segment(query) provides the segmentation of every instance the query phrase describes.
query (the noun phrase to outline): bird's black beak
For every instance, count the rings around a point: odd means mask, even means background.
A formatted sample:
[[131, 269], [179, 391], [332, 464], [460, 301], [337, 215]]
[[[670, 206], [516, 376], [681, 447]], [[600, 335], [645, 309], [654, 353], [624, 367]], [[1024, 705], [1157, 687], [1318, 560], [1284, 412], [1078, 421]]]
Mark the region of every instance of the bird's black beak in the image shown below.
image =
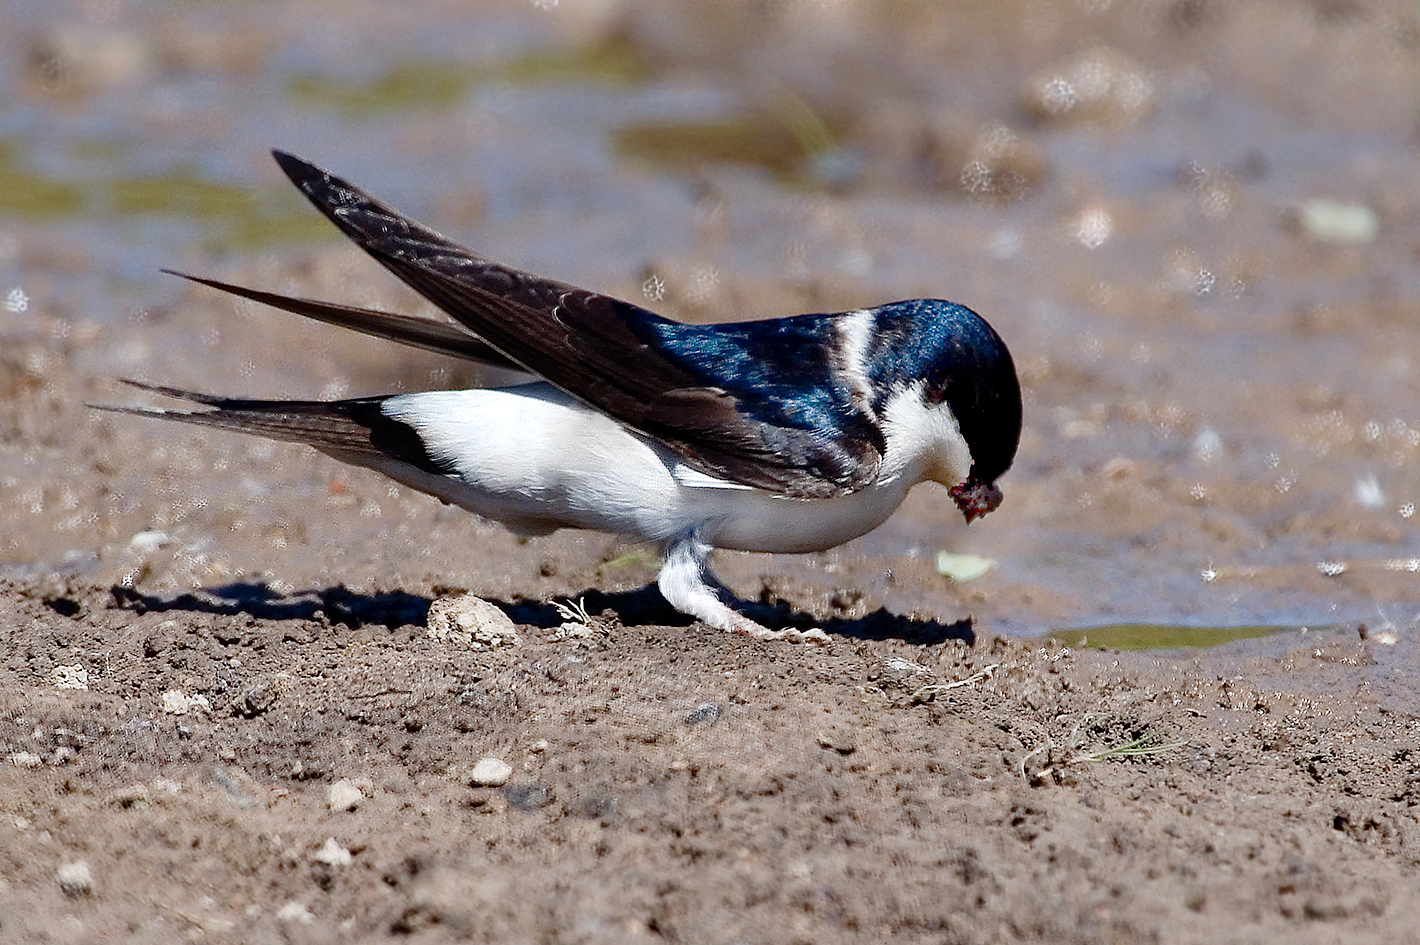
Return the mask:
[[972, 476], [965, 481], [951, 487], [949, 491], [962, 513], [967, 523], [992, 511], [1001, 503], [1003, 495], [999, 487], [993, 482], [985, 482]]

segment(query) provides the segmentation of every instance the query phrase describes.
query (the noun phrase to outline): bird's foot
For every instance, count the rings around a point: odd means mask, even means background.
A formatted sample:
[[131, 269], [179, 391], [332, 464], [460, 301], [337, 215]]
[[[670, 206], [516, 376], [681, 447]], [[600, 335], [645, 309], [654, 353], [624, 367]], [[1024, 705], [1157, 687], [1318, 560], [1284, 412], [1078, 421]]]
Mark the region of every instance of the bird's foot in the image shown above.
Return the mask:
[[790, 627], [777, 630], [772, 630], [737, 612], [727, 608], [728, 617], [720, 628], [732, 632], [745, 634], [759, 640], [771, 641], [780, 640], [797, 643], [809, 643], [826, 644], [829, 640], [828, 635], [820, 628], [805, 630]]
[[692, 535], [668, 547], [658, 584], [665, 599], [679, 611], [718, 629], [744, 634], [760, 640], [784, 640], [792, 642], [828, 642], [827, 634], [818, 627], [805, 631], [794, 628], [771, 630], [733, 609], [721, 599], [718, 581], [706, 572], [705, 564], [712, 548]]

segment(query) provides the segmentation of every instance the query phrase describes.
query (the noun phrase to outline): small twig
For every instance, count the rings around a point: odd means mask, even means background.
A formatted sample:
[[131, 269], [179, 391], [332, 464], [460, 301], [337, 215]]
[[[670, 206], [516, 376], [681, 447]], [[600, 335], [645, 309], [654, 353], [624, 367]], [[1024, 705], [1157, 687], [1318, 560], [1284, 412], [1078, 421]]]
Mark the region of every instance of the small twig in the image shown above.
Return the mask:
[[920, 702], [949, 690], [964, 687], [988, 679], [1001, 664], [993, 663], [974, 674], [965, 678], [945, 683], [935, 683], [924, 686], [913, 692], [911, 699]]
[[1026, 764], [1029, 759], [1035, 755], [1048, 750], [1053, 746], [1051, 741], [1048, 736], [1045, 743], [1032, 750], [1022, 757], [1019, 764], [1019, 768], [1022, 779], [1029, 784], [1038, 779], [1039, 775], [1034, 778], [1030, 777], [1026, 771]]
[[[1055, 775], [1065, 768], [1077, 764], [1099, 762], [1111, 760], [1165, 754], [1180, 750], [1188, 745], [1188, 741], [1183, 741], [1153, 745], [1149, 744], [1150, 736], [1146, 735], [1119, 746], [1101, 748], [1088, 752], [1084, 752], [1050, 765], [1038, 772], [1032, 777], [1026, 777], [1028, 782], [1040, 781], [1049, 776]], [[1050, 746], [1048, 741], [1047, 744], [1034, 750], [1022, 759], [1021, 769], [1025, 778], [1025, 759]]]
[[569, 599], [566, 603], [554, 601], [552, 603], [559, 616], [566, 622], [578, 624], [584, 626], [590, 626], [592, 619], [585, 606], [585, 596], [574, 602]]
[[150, 900], [157, 908], [170, 914], [177, 918], [190, 924], [204, 933], [223, 932], [231, 931], [235, 924], [232, 920], [219, 917], [214, 918], [205, 922], [194, 915], [156, 899]]

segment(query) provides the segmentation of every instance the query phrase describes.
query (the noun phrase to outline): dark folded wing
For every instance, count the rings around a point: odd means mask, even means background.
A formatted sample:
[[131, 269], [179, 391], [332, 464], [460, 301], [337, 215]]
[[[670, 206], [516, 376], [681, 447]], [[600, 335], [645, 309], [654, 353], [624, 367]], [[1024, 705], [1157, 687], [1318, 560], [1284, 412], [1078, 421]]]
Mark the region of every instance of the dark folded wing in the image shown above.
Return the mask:
[[394, 274], [515, 363], [633, 428], [657, 439], [703, 472], [795, 497], [829, 497], [854, 491], [874, 480], [882, 446], [865, 417], [848, 407], [848, 394], [836, 394], [835, 422], [825, 425], [808, 421], [767, 401], [747, 384], [739, 390], [736, 378], [694, 362], [676, 349], [677, 340], [696, 352], [711, 347], [709, 329], [678, 325], [635, 305], [557, 281], [540, 278], [482, 257], [408, 218], [345, 181], [290, 155], [275, 151], [277, 162], [311, 202], [351, 239]]
[[317, 320], [374, 336], [442, 354], [513, 370], [523, 369], [462, 327], [422, 318], [321, 301], [286, 296], [165, 269], [170, 274], [219, 290]]
[[92, 404], [99, 410], [178, 421], [302, 444], [338, 454], [343, 460], [365, 463], [361, 458], [391, 457], [431, 473], [446, 474], [453, 470], [430, 455], [417, 431], [401, 421], [385, 415], [381, 408], [387, 396], [334, 401], [265, 400], [221, 397], [183, 389], [124, 380], [129, 386], [208, 406], [210, 410], [191, 411]]

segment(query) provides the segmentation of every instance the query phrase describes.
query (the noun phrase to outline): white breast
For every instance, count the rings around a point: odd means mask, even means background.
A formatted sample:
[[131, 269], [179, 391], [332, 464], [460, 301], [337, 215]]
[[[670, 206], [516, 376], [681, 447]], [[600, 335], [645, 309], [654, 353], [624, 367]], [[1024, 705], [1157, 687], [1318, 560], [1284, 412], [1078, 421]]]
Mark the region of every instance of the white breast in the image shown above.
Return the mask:
[[438, 476], [404, 464], [377, 465], [385, 473], [483, 516], [528, 532], [546, 532], [562, 527], [584, 528], [665, 541], [698, 529], [703, 540], [718, 547], [767, 552], [799, 552], [825, 549], [859, 536], [882, 522], [894, 511], [913, 482], [901, 477], [838, 499], [796, 500], [722, 480], [691, 469], [667, 450], [547, 384], [532, 384], [510, 388], [408, 394], [389, 398], [383, 412], [417, 430], [431, 456], [456, 470], [455, 476]]

